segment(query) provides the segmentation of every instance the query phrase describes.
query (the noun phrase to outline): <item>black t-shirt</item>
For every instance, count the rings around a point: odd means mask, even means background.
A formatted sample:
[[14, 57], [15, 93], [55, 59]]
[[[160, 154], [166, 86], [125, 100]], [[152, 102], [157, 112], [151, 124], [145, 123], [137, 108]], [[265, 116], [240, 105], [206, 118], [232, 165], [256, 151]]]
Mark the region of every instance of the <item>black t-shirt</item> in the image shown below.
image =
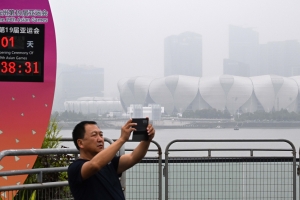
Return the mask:
[[75, 200], [125, 200], [125, 198], [122, 189], [117, 171], [118, 166], [120, 157], [114, 157], [113, 160], [95, 174], [87, 179], [83, 180], [81, 174], [81, 169], [83, 164], [89, 160], [78, 159], [71, 164], [68, 169], [68, 180], [71, 191]]

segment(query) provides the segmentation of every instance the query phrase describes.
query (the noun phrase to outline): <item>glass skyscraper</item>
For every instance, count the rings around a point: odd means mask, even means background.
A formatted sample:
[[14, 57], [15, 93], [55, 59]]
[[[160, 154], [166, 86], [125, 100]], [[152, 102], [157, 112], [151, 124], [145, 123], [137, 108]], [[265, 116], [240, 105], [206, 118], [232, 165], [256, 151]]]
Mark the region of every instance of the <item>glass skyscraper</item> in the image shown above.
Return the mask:
[[202, 36], [199, 34], [191, 32], [185, 32], [178, 35], [173, 35], [165, 38], [164, 45], [164, 76], [177, 75], [184, 75], [202, 77]]

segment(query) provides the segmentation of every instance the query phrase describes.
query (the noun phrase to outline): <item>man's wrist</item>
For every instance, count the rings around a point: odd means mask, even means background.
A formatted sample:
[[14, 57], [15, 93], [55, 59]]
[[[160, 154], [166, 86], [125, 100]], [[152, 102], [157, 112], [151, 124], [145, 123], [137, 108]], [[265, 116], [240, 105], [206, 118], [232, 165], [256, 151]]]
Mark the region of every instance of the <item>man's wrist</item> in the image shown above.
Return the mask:
[[121, 137], [116, 141], [120, 141], [118, 142], [122, 143], [122, 145], [127, 141], [123, 138]]

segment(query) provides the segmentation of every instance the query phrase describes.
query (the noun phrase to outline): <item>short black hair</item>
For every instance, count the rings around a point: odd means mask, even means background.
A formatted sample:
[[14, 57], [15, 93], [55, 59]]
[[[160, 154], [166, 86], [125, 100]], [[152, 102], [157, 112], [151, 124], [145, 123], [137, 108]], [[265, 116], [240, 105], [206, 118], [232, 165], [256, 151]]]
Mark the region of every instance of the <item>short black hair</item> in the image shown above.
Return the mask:
[[97, 125], [98, 124], [94, 121], [82, 121], [76, 125], [73, 130], [72, 135], [73, 141], [77, 149], [79, 150], [79, 145], [78, 147], [77, 141], [78, 139], [82, 139], [84, 138], [85, 130], [85, 125], [89, 124], [93, 124]]

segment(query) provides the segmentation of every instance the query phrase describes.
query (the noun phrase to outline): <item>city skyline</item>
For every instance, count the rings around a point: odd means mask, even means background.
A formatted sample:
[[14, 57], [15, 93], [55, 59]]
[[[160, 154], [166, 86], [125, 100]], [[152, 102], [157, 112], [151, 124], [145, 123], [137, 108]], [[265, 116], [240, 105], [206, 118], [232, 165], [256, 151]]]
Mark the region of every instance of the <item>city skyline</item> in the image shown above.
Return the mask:
[[[300, 1], [291, 1], [285, 2], [277, 0], [273, 1], [265, 0], [260, 2], [231, 0], [211, 2], [207, 1], [166, 1], [140, 1], [132, 0], [124, 2], [114, 1], [94, 1], [84, 2], [76, 0], [57, 1], [49, 0], [53, 14], [57, 37], [58, 63], [63, 63], [71, 65], [82, 64], [91, 65], [104, 68], [105, 74], [105, 96], [118, 96], [116, 83], [122, 78], [140, 76], [163, 77], [164, 54], [163, 42], [166, 37], [188, 31], [194, 32], [202, 35], [203, 47], [203, 77], [223, 74], [223, 59], [229, 57], [228, 42], [228, 29], [229, 25], [251, 28], [259, 33], [259, 43], [263, 44], [273, 41], [300, 40], [300, 32], [299, 28], [300, 20], [298, 9], [300, 5]], [[72, 4], [72, 9], [65, 10]]]

